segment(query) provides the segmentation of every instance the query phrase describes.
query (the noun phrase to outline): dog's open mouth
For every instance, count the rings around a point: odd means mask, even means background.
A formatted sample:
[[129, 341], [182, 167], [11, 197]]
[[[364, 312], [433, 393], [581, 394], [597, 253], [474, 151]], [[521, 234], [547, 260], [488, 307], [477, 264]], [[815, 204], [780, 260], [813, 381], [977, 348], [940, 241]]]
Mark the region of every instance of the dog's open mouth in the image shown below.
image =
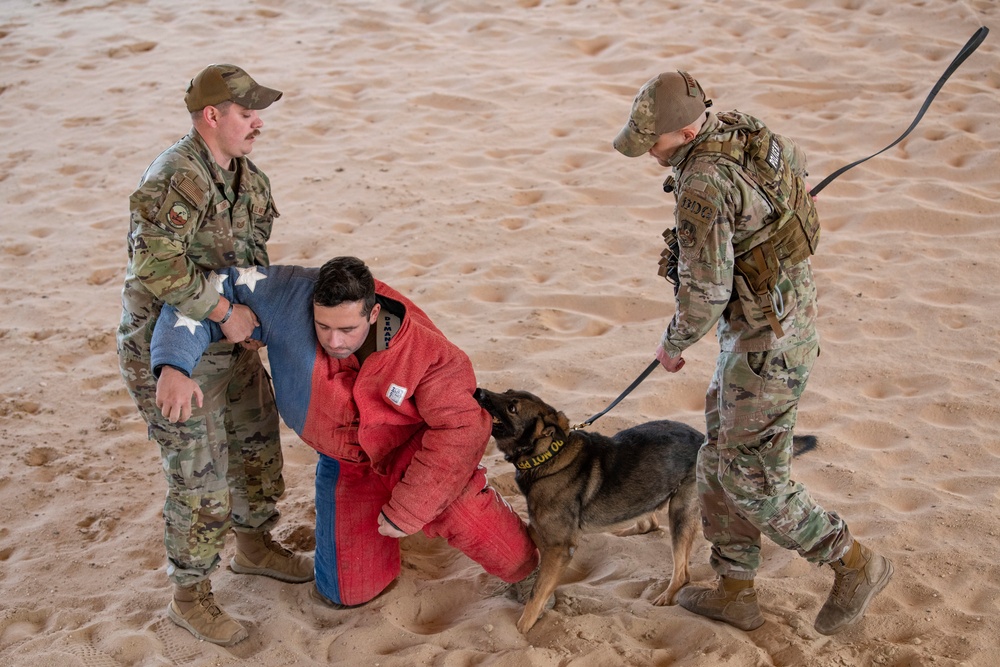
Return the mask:
[[491, 435], [498, 440], [498, 446], [500, 441], [510, 436], [511, 432], [511, 426], [499, 416], [491, 413], [490, 415], [492, 423], [491, 428]]

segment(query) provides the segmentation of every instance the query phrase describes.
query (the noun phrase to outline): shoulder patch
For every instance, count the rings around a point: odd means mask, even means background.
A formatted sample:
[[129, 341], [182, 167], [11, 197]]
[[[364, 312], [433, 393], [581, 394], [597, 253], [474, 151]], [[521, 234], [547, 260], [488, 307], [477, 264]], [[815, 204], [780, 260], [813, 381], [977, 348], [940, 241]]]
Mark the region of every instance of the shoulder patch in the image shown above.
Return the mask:
[[707, 238], [718, 213], [718, 207], [712, 200], [711, 194], [716, 192], [714, 187], [702, 180], [692, 181], [678, 193], [677, 202], [677, 236], [679, 246], [695, 256], [700, 254], [701, 248]]
[[677, 206], [679, 219], [689, 221], [697, 225], [712, 224], [718, 212], [717, 206], [698, 192], [694, 191], [690, 188], [687, 188], [679, 194]]
[[698, 192], [703, 192], [707, 190], [708, 184], [707, 182], [699, 180], [688, 181], [685, 185], [685, 189], [688, 190]]
[[173, 227], [177, 229], [182, 229], [187, 225], [190, 219], [190, 209], [181, 201], [176, 201], [170, 207], [167, 212], [166, 217], [167, 222]]
[[187, 199], [178, 193], [175, 189], [171, 188], [168, 192], [156, 216], [157, 221], [162, 228], [177, 233], [183, 233], [194, 223], [198, 220], [200, 216]]
[[678, 222], [677, 231], [677, 238], [680, 245], [687, 248], [691, 248], [696, 244], [697, 238], [697, 229], [692, 221], [684, 219], [682, 219]]
[[198, 209], [204, 206], [209, 196], [209, 192], [204, 187], [200, 187], [193, 179], [186, 175], [175, 173], [171, 180], [171, 188], [179, 194], [190, 203], [193, 208]]

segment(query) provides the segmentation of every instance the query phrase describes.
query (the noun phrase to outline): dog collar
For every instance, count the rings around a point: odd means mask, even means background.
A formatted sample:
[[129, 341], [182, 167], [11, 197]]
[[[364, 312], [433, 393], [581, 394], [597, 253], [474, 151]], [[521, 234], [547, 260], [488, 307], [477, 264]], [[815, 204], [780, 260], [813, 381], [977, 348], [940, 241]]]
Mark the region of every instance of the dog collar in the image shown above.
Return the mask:
[[515, 464], [518, 469], [523, 470], [528, 470], [539, 466], [550, 460], [565, 444], [564, 440], [554, 440], [548, 449], [540, 455], [519, 461]]

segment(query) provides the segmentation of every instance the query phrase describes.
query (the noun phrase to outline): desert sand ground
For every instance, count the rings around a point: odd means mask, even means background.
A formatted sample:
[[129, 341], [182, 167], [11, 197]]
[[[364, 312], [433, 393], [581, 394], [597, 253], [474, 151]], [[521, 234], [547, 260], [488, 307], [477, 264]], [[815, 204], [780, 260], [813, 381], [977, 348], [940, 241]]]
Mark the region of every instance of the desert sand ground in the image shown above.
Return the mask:
[[[127, 198], [148, 163], [190, 128], [182, 98], [188, 79], [209, 62], [233, 62], [285, 95], [269, 110], [252, 158], [271, 178], [280, 215], [270, 245], [272, 262], [315, 266], [336, 255], [359, 255], [386, 281], [413, 297], [471, 357], [483, 387], [528, 389], [580, 421], [606, 406], [647, 364], [673, 309], [671, 288], [655, 274], [663, 229], [672, 225], [672, 200], [659, 189], [665, 173], [649, 158], [627, 160], [610, 147], [640, 85], [661, 70], [686, 69], [698, 78], [720, 109], [750, 112], [804, 146], [816, 180], [887, 145], [908, 126], [934, 83], [977, 27], [996, 27], [1000, 11], [995, 1], [787, 0], [515, 0], [298, 1], [4, 0], [0, 4], [0, 250], [4, 278], [0, 309], [0, 664], [24, 666], [239, 665], [517, 666], [700, 665], [708, 666], [993, 665], [1000, 642], [998, 337], [1000, 228], [1000, 42], [993, 34], [947, 83], [917, 129], [902, 144], [841, 176], [818, 197], [824, 237], [813, 263], [820, 292], [822, 353], [801, 405], [799, 432], [817, 435], [819, 447], [795, 461], [795, 477], [897, 565], [895, 578], [861, 623], [832, 638], [811, 628], [833, 574], [769, 543], [758, 582], [766, 624], [750, 634], [652, 602], [670, 575], [667, 535], [586, 537], [549, 611], [525, 637], [516, 631], [517, 603], [487, 594], [496, 581], [448, 545], [419, 536], [403, 539], [404, 571], [392, 590], [364, 608], [337, 612], [313, 604], [307, 588], [220, 570], [213, 579], [218, 601], [250, 628], [251, 638], [229, 649], [199, 642], [164, 617], [169, 591], [161, 542], [164, 485], [158, 455], [118, 375], [115, 343], [128, 223]], [[650, 419], [673, 418], [703, 429], [703, 398], [718, 347], [711, 336], [687, 351], [687, 366], [677, 376], [658, 371], [592, 428], [607, 433]], [[284, 430], [287, 487], [277, 537], [306, 550], [311, 544], [314, 451]], [[510, 467], [492, 445], [484, 460], [494, 484], [524, 513]], [[707, 543], [699, 537], [691, 563], [696, 580], [711, 580]]]

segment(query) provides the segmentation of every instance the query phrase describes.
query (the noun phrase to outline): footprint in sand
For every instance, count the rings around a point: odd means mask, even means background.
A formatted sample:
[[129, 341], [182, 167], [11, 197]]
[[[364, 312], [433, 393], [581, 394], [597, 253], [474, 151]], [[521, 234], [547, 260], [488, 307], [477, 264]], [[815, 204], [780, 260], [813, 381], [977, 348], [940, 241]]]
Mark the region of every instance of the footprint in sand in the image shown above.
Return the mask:
[[195, 664], [199, 658], [207, 658], [208, 654], [200, 648], [201, 642], [185, 630], [179, 627], [167, 618], [162, 618], [148, 627], [161, 643], [163, 656], [176, 665]]

